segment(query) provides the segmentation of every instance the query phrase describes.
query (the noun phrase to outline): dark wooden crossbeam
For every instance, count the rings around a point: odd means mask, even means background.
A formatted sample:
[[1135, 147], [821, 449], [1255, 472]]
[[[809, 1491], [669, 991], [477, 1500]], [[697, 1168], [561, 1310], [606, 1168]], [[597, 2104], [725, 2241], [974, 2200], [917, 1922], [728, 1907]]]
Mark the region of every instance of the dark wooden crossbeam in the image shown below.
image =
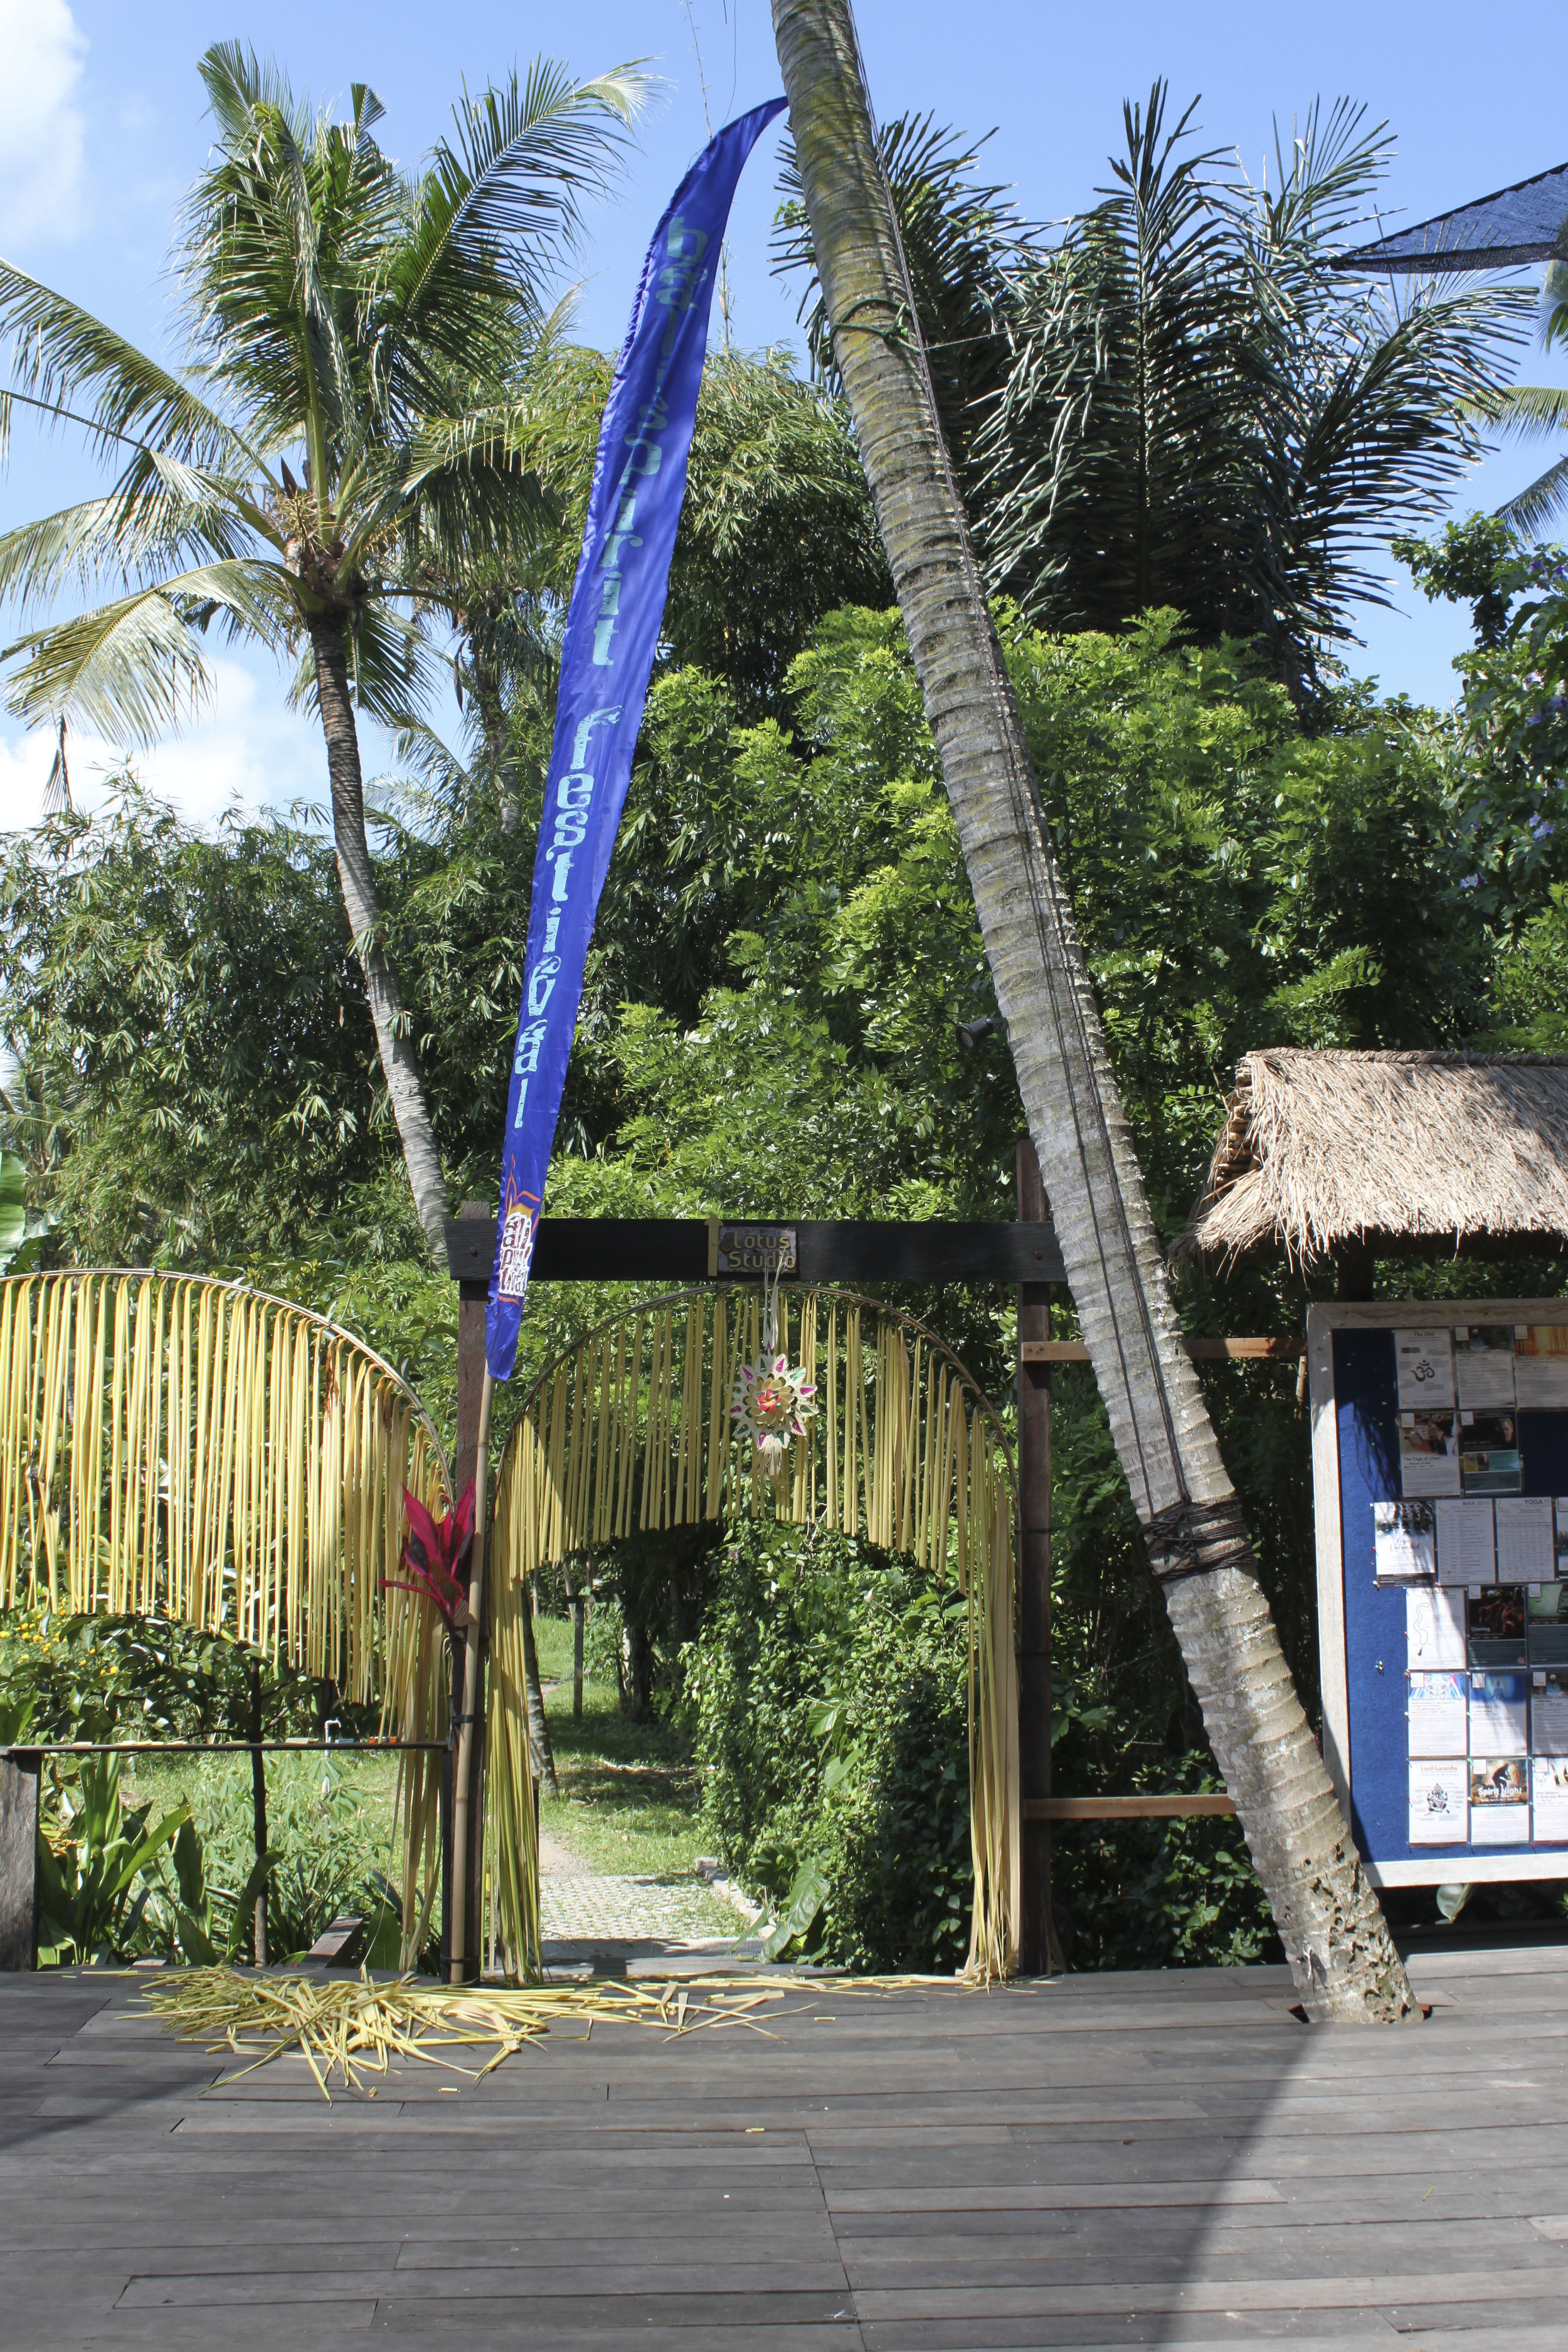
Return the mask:
[[[783, 1227], [795, 1234], [795, 1265], [783, 1277], [787, 1282], [855, 1285], [869, 1281], [1063, 1284], [1066, 1276], [1059, 1247], [1049, 1223], [779, 1220], [744, 1220], [747, 1228]], [[705, 1220], [569, 1218], [546, 1216], [541, 1224], [530, 1281], [637, 1281], [681, 1287], [747, 1277], [714, 1268], [716, 1230]], [[464, 1216], [446, 1223], [448, 1263], [465, 1300], [485, 1297], [494, 1256], [495, 1221]]]

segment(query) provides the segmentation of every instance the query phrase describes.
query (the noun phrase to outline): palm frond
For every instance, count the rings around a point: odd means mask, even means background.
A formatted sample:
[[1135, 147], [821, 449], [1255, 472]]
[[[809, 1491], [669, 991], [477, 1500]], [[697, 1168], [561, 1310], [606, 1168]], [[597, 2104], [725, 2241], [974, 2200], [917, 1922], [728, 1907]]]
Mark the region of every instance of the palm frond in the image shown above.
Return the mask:
[[1483, 406], [1476, 405], [1468, 412], [1499, 426], [1504, 434], [1522, 438], [1568, 429], [1568, 387], [1515, 386], [1503, 389]]
[[[928, 114], [894, 119], [879, 132], [879, 152], [895, 208], [945, 436], [966, 492], [971, 488], [969, 450], [984, 404], [1005, 369], [1009, 270], [1031, 247], [1037, 233], [1020, 216], [1003, 188], [976, 175], [988, 136], [968, 142]], [[812, 372], [836, 394], [841, 388], [815, 262], [794, 145], [786, 142], [781, 156], [780, 184], [784, 196], [773, 239], [773, 275], [801, 275], [805, 282], [796, 313], [805, 326]]]
[[1522, 538], [1536, 539], [1544, 536], [1546, 530], [1568, 512], [1568, 456], [1562, 457], [1531, 484], [1496, 509], [1497, 519], [1511, 526]]
[[417, 205], [405, 245], [389, 269], [386, 293], [406, 332], [417, 332], [448, 360], [462, 362], [465, 296], [492, 296], [500, 285], [528, 315], [541, 310], [541, 281], [580, 232], [584, 199], [607, 186], [652, 85], [639, 63], [628, 64], [579, 84], [555, 58], [541, 58], [500, 87], [492, 85], [455, 108], [456, 141], [439, 141], [420, 180]]
[[150, 451], [135, 463], [106, 496], [76, 504], [0, 536], [0, 593], [15, 596], [22, 607], [52, 598], [68, 585], [85, 590], [108, 582], [155, 584], [156, 578], [197, 560], [227, 561], [251, 552], [254, 537], [246, 489], [191, 468], [170, 465]]
[[234, 40], [212, 44], [197, 64], [222, 145], [233, 151], [243, 147], [252, 131], [256, 114], [262, 109], [276, 111], [291, 120], [300, 139], [306, 135], [308, 119], [297, 107], [287, 81], [271, 59], [259, 60], [254, 49]]
[[102, 456], [112, 442], [126, 436], [196, 467], [255, 467], [254, 456], [238, 432], [184, 383], [85, 310], [0, 260], [0, 333], [13, 336], [13, 389], [35, 395], [49, 409], [73, 412]]
[[[356, 706], [393, 730], [434, 690], [441, 671], [419, 622], [398, 614], [384, 598], [375, 598], [355, 612], [346, 631], [350, 681]], [[289, 692], [290, 705], [315, 713], [318, 706], [315, 660], [308, 642], [303, 645]]]
[[209, 686], [199, 639], [215, 612], [224, 612], [237, 625], [275, 648], [285, 640], [296, 613], [292, 586], [280, 566], [242, 561], [205, 565], [15, 641], [0, 657], [13, 666], [5, 694], [6, 708], [30, 722], [67, 711], [111, 741], [149, 743], [204, 698]]
[[381, 110], [372, 92], [356, 84], [354, 117], [348, 125], [311, 118], [277, 75], [231, 43], [209, 52], [204, 67], [222, 136], [215, 159], [195, 183], [184, 209], [181, 253], [191, 334], [211, 374], [246, 411], [257, 444], [275, 452], [309, 441], [311, 413], [323, 421], [330, 442], [352, 438], [361, 403], [366, 308], [383, 254], [401, 237], [409, 203], [405, 187], [370, 134]]

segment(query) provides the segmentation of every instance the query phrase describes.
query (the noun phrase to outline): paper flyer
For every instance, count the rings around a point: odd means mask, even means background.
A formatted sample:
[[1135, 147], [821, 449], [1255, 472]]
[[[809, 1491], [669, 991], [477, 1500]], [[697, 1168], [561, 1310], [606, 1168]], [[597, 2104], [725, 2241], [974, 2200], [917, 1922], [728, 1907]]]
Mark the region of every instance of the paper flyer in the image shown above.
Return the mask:
[[1412, 1845], [1463, 1843], [1468, 1842], [1468, 1767], [1466, 1763], [1423, 1759], [1409, 1766], [1409, 1816], [1408, 1841]]
[[1464, 1757], [1468, 1754], [1468, 1677], [1463, 1672], [1416, 1672], [1408, 1676], [1408, 1753], [1413, 1759]]
[[1558, 1496], [1554, 1506], [1555, 1531], [1555, 1571], [1558, 1578], [1568, 1581], [1568, 1497]]
[[1398, 1409], [1402, 1411], [1455, 1407], [1452, 1336], [1448, 1329], [1394, 1331]]
[[1535, 1842], [1568, 1842], [1568, 1758], [1537, 1756], [1531, 1761], [1532, 1835]]
[[1531, 1673], [1531, 1743], [1533, 1755], [1568, 1758], [1568, 1670], [1535, 1669]]
[[1438, 1580], [1443, 1583], [1465, 1586], [1496, 1582], [1497, 1573], [1493, 1503], [1487, 1496], [1464, 1499], [1437, 1501], [1436, 1511]]
[[1497, 1584], [1471, 1593], [1468, 1602], [1468, 1662], [1472, 1669], [1495, 1670], [1524, 1667], [1528, 1662], [1526, 1594], [1523, 1586]]
[[1551, 1497], [1500, 1495], [1495, 1504], [1498, 1580], [1530, 1583], [1553, 1580], [1555, 1572], [1553, 1517]]
[[1519, 1445], [1517, 1415], [1511, 1412], [1486, 1414], [1461, 1412], [1459, 1415], [1458, 1446], [1463, 1490], [1466, 1494], [1518, 1494], [1522, 1482], [1522, 1465]]
[[1457, 1402], [1459, 1407], [1478, 1411], [1512, 1409], [1515, 1403], [1514, 1335], [1512, 1325], [1458, 1328], [1453, 1334]]
[[1405, 1594], [1409, 1671], [1461, 1670], [1467, 1666], [1465, 1596], [1446, 1587], [1412, 1585]]
[[1469, 1765], [1469, 1842], [1474, 1845], [1501, 1845], [1529, 1843], [1530, 1832], [1528, 1759], [1517, 1758], [1472, 1759]]
[[1554, 1580], [1527, 1591], [1527, 1630], [1531, 1667], [1568, 1667], [1568, 1585]]
[[1468, 1751], [1472, 1758], [1523, 1756], [1529, 1753], [1529, 1685], [1525, 1672], [1494, 1673], [1473, 1673], [1469, 1678]]
[[[1516, 1400], [1520, 1409], [1568, 1410], [1568, 1324], [1516, 1325], [1514, 1334], [1514, 1367]], [[1399, 1402], [1405, 1402], [1402, 1391]]]
[[1436, 1528], [1434, 1504], [1429, 1501], [1384, 1501], [1373, 1502], [1374, 1579], [1379, 1583], [1434, 1581], [1436, 1576]]
[[1398, 1443], [1401, 1487], [1404, 1496], [1458, 1496], [1462, 1493], [1459, 1443], [1455, 1412], [1450, 1411], [1401, 1412], [1398, 1421]]

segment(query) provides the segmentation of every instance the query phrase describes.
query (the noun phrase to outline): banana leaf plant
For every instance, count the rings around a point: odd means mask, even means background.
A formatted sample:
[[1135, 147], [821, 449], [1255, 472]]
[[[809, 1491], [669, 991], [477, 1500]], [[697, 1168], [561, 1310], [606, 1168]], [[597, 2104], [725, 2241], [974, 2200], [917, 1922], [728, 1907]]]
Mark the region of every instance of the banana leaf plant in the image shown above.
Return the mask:
[[[283, 1847], [270, 1844], [258, 1859], [237, 1897], [208, 1886], [202, 1843], [189, 1819], [183, 1822], [174, 1842], [173, 1861], [179, 1894], [171, 1903], [180, 1946], [187, 1959], [198, 1965], [235, 1964], [245, 1957], [257, 1902], [283, 1857]], [[228, 1906], [226, 1927], [215, 1905]]]
[[59, 1820], [47, 1831], [40, 1829], [37, 1850], [38, 1952], [40, 1965], [113, 1960], [128, 1950], [140, 1927], [153, 1885], [135, 1884], [156, 1856], [190, 1820], [188, 1805], [183, 1802], [153, 1827], [148, 1826], [148, 1808], [125, 1808], [121, 1789], [119, 1758], [111, 1755], [83, 1759], [73, 1782], [59, 1790]]

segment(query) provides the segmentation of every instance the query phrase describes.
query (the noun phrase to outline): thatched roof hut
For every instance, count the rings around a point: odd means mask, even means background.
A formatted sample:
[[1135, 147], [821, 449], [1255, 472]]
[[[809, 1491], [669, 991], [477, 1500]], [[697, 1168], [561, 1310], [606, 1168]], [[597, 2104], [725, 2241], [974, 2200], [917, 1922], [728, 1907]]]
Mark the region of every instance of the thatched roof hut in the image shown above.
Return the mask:
[[1369, 1285], [1373, 1259], [1390, 1254], [1540, 1255], [1568, 1244], [1568, 1056], [1500, 1056], [1443, 1052], [1341, 1052], [1276, 1048], [1245, 1056], [1203, 1191], [1171, 1254], [1174, 1265], [1227, 1264], [1268, 1251], [1309, 1266], [1329, 1256], [1340, 1263], [1342, 1288]]

